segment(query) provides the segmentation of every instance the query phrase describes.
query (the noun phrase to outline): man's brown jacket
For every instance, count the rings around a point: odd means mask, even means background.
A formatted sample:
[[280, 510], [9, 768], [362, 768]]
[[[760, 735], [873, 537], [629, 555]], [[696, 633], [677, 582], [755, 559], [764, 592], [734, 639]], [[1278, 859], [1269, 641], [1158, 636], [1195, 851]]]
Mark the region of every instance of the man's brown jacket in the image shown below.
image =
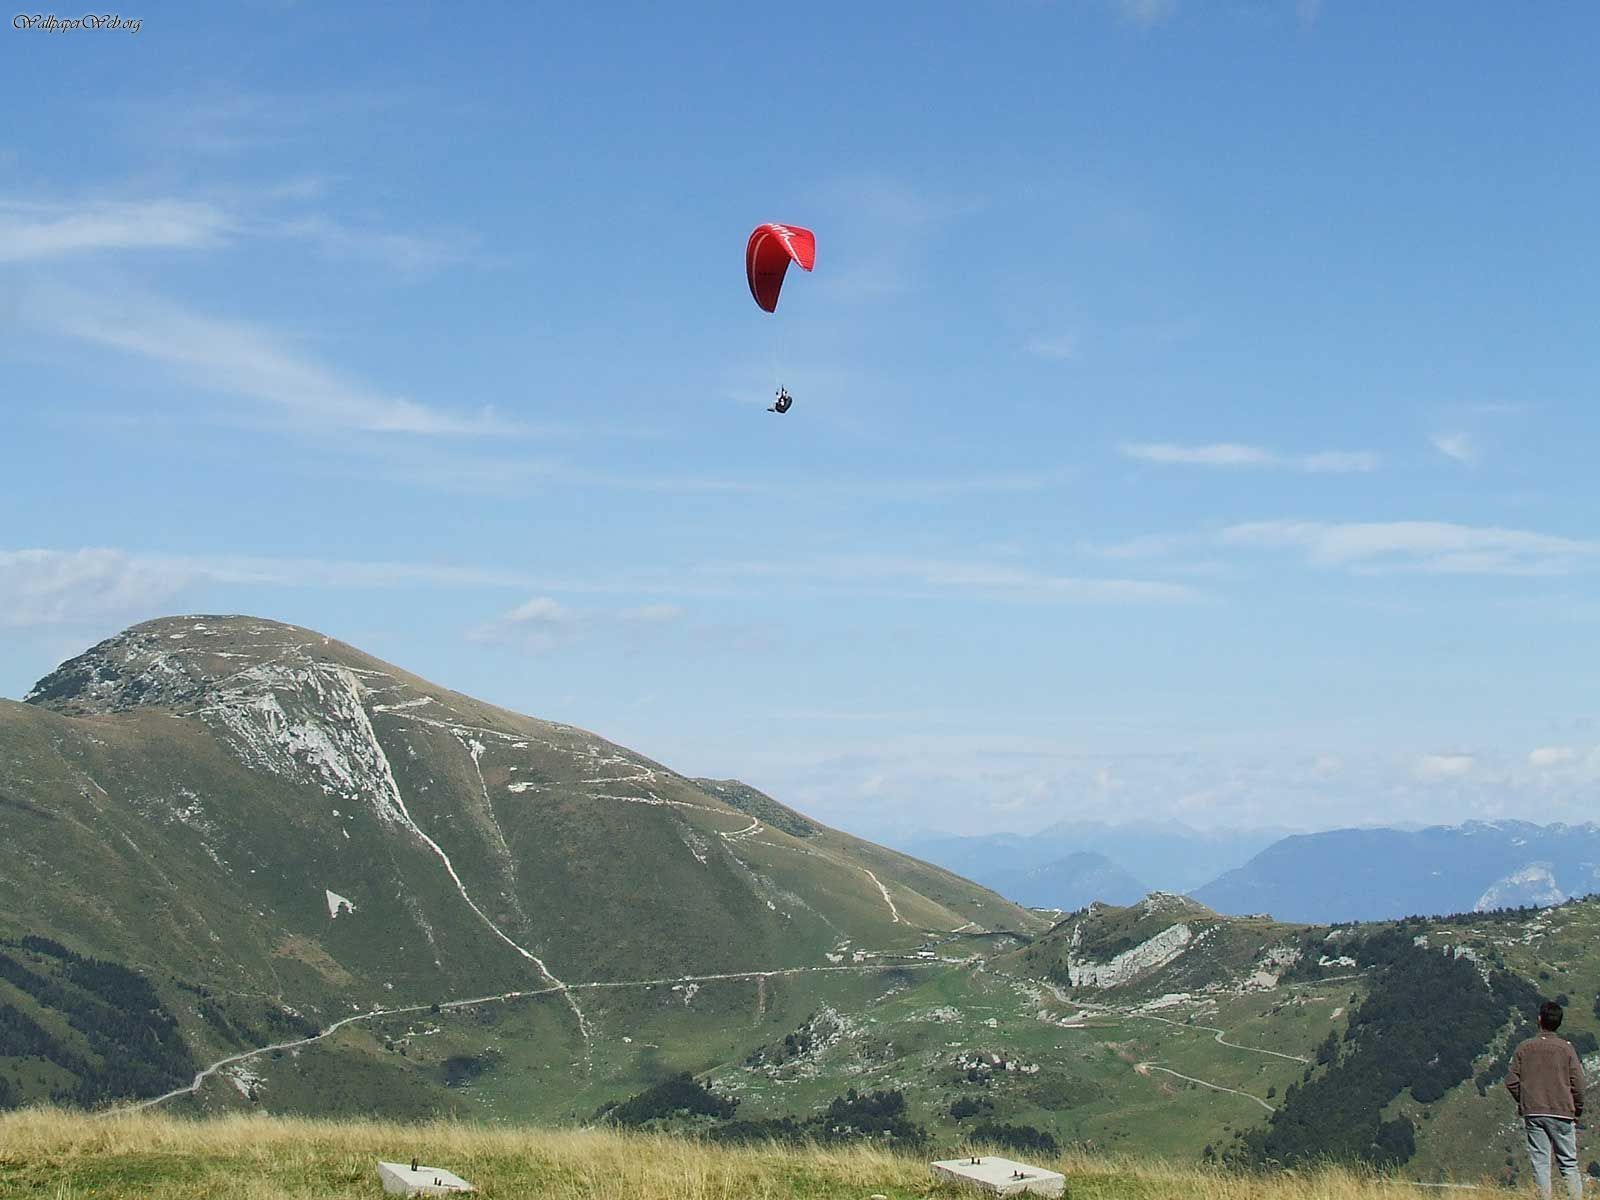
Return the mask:
[[1537, 1036], [1524, 1041], [1515, 1049], [1506, 1078], [1506, 1087], [1517, 1103], [1519, 1115], [1526, 1117], [1545, 1116], [1574, 1120], [1583, 1114], [1585, 1082], [1580, 1061], [1571, 1043], [1555, 1033], [1541, 1029]]

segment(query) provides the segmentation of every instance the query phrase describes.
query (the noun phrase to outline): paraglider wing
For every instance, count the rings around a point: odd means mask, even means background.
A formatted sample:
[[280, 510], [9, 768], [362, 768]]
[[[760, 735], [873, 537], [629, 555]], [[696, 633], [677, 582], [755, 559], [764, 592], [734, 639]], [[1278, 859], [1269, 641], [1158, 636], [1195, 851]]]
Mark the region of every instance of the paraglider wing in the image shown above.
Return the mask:
[[769, 313], [775, 311], [783, 281], [790, 262], [797, 262], [805, 271], [812, 271], [815, 260], [815, 236], [810, 230], [769, 222], [755, 228], [747, 245], [747, 277], [752, 295], [760, 307]]

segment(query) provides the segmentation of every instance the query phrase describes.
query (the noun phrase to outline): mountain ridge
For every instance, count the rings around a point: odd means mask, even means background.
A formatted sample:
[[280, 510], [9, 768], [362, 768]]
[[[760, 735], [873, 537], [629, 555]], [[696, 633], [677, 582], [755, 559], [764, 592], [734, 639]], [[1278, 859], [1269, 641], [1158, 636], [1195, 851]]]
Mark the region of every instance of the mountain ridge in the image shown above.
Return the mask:
[[[679, 978], [747, 978], [762, 1011], [771, 1005], [761, 973], [875, 968], [908, 959], [931, 934], [1043, 926], [1034, 915], [942, 870], [808, 821], [802, 838], [782, 830], [660, 764], [577, 727], [516, 714], [444, 689], [314, 631], [249, 617], [189, 616], [143, 623], [102, 642], [45, 676], [22, 703], [0, 702], [0, 830], [15, 849], [0, 885], [0, 936], [39, 936], [132, 966], [162, 980], [165, 1000], [197, 1046], [227, 1045], [222, 1029], [260, 1023], [288, 1007], [321, 1027], [352, 1008], [455, 1003], [486, 994], [542, 996], [551, 1071], [589, 1071], [612, 998], [594, 987]], [[681, 985], [690, 1014], [734, 1002], [734, 993], [709, 985]], [[765, 798], [787, 825], [805, 819]], [[53, 966], [34, 953], [33, 976]]]
[[1414, 913], [1449, 913], [1532, 904], [1545, 905], [1600, 890], [1600, 823], [1538, 825], [1527, 821], [1510, 819], [1430, 826], [1414, 831], [1380, 827], [1338, 829], [1286, 837], [1263, 850], [1248, 862], [1195, 890], [1193, 895], [1220, 911], [1237, 914], [1264, 911], [1291, 921], [1391, 920]]

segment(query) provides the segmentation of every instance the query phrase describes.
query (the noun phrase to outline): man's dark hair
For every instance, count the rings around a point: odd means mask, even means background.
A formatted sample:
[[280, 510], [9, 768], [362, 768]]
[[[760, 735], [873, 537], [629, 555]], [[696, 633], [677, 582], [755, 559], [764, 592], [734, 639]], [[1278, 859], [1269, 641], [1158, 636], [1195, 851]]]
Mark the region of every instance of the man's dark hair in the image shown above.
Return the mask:
[[1540, 1007], [1538, 1015], [1540, 1026], [1547, 1031], [1554, 1032], [1560, 1028], [1564, 1015], [1564, 1011], [1561, 1005], [1553, 1001], [1546, 1001]]

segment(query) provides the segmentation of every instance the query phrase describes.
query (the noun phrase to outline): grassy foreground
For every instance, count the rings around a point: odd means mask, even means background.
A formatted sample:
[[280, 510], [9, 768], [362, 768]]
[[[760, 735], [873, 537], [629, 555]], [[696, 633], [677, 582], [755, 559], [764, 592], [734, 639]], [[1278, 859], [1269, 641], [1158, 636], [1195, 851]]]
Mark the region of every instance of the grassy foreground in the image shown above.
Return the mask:
[[[409, 1124], [367, 1120], [338, 1121], [246, 1116], [199, 1120], [140, 1114], [96, 1118], [37, 1108], [0, 1116], [0, 1196], [161, 1200], [374, 1197], [381, 1194], [374, 1163], [379, 1158], [402, 1162], [418, 1154], [424, 1163], [454, 1170], [488, 1197], [550, 1197], [562, 1200], [725, 1200], [771, 1197], [867, 1199], [875, 1192], [896, 1199], [957, 1193], [934, 1186], [924, 1161], [872, 1148], [722, 1148], [678, 1138], [603, 1131], [496, 1128], [450, 1123]], [[1067, 1156], [1047, 1165], [1066, 1172], [1071, 1200], [1416, 1200], [1423, 1193], [1399, 1181], [1335, 1170], [1295, 1175], [1243, 1176], [1159, 1164]]]

